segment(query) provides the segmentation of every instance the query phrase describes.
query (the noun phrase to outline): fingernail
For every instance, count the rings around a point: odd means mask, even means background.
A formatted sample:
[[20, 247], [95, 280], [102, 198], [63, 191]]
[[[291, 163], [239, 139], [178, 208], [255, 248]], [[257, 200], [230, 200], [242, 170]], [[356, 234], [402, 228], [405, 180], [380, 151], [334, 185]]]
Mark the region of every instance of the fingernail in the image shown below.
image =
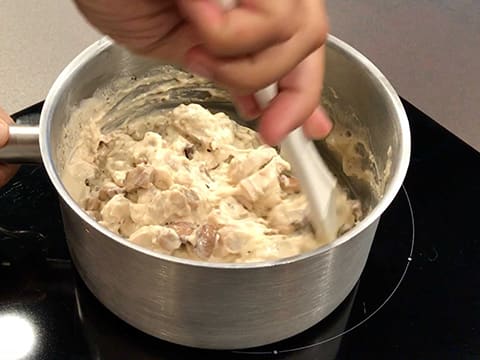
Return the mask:
[[322, 126], [320, 127], [322, 131], [322, 132], [326, 133], [323, 135], [325, 136], [329, 134], [333, 127], [333, 123], [330, 118], [329, 116], [322, 106], [319, 106], [316, 111], [317, 111], [318, 116], [317, 123], [321, 124]]
[[209, 79], [211, 79], [212, 74], [210, 70], [205, 66], [198, 62], [192, 62], [187, 64], [187, 70], [192, 73], [198, 76], [203, 77]]
[[320, 106], [314, 112], [305, 122], [303, 126], [303, 129], [306, 136], [313, 139], [322, 139], [326, 137], [331, 131], [333, 127], [333, 124], [326, 112]]
[[331, 132], [333, 129], [333, 123], [328, 119], [325, 124], [325, 126], [324, 133], [322, 137], [324, 138], [328, 136]]

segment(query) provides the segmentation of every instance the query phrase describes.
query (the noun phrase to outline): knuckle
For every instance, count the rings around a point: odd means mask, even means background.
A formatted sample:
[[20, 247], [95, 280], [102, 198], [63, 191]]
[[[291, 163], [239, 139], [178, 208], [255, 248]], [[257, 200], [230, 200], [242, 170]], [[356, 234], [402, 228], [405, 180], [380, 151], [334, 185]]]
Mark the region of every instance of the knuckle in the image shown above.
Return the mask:
[[224, 55], [225, 51], [231, 47], [229, 43], [224, 36], [217, 34], [209, 33], [205, 35], [204, 42], [204, 46], [213, 54], [218, 56], [220, 55]]
[[229, 56], [231, 53], [236, 51], [236, 49], [245, 39], [252, 38], [252, 31], [247, 28], [235, 26], [227, 26], [222, 29], [215, 28], [207, 29], [201, 35], [204, 45], [209, 51], [218, 56]]
[[312, 41], [313, 49], [317, 49], [324, 45], [327, 39], [327, 35], [329, 30], [329, 26], [327, 22], [328, 21], [319, 21], [314, 23], [310, 32], [312, 36]]
[[298, 30], [299, 26], [298, 21], [295, 21], [295, 19], [292, 19], [292, 14], [295, 14], [295, 12], [289, 11], [291, 10], [285, 7], [275, 15], [270, 26], [272, 32], [274, 32], [277, 41], [282, 42], [288, 41]]
[[230, 77], [229, 81], [232, 87], [243, 93], [247, 93], [254, 92], [262, 86], [254, 79], [255, 78], [242, 76], [240, 77]]
[[230, 88], [235, 89], [235, 91], [242, 93], [252, 93], [261, 88], [262, 88], [263, 84], [257, 76], [253, 76], [251, 70], [247, 75], [245, 72], [237, 71], [225, 71], [219, 70], [215, 77], [217, 81]]
[[318, 3], [313, 5], [311, 4], [305, 8], [306, 11], [304, 19], [304, 29], [313, 46], [311, 50], [315, 50], [324, 45], [327, 39], [327, 36], [330, 29], [328, 18], [320, 3]]
[[285, 42], [291, 39], [294, 34], [295, 34], [296, 30], [296, 29], [293, 23], [286, 21], [281, 21], [276, 24], [275, 29], [275, 36], [277, 41], [280, 42]]

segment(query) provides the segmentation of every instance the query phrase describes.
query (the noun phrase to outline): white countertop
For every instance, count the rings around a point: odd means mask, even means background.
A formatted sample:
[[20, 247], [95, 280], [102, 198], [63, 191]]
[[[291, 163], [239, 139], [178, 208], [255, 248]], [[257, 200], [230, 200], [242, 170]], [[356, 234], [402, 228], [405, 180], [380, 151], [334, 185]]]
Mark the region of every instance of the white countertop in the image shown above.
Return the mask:
[[[401, 95], [480, 151], [480, 118], [477, 110], [480, 106], [480, 1], [459, 0], [330, 0], [328, 4], [332, 33], [354, 46], [377, 64]], [[0, 104], [11, 113], [44, 99], [52, 82], [67, 63], [84, 48], [100, 37], [78, 14], [70, 0], [0, 0]]]
[[72, 0], [0, 0], [0, 106], [4, 107], [8, 112], [12, 113], [44, 99], [52, 83], [65, 66], [82, 50], [101, 36], [92, 29], [77, 12]]

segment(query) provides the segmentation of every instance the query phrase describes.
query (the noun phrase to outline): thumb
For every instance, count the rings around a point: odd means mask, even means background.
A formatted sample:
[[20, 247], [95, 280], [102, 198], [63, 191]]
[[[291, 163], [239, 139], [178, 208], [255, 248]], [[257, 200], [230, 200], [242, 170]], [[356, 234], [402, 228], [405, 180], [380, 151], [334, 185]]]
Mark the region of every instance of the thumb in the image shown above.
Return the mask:
[[10, 116], [2, 109], [0, 107], [0, 147], [2, 147], [8, 142], [9, 134], [9, 124], [10, 124], [14, 123]]

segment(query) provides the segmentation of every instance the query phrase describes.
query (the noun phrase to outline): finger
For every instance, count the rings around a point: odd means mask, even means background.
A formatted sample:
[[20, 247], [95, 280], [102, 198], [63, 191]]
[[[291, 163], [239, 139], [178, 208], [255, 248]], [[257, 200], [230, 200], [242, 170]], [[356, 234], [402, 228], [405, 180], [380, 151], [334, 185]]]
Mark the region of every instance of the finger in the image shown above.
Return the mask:
[[261, 114], [261, 110], [259, 106], [253, 95], [248, 95], [244, 96], [236, 95], [232, 94], [232, 99], [237, 109], [240, 113], [244, 119], [249, 120], [257, 118]]
[[245, 94], [252, 93], [267, 86], [291, 71], [304, 59], [323, 44], [326, 35], [320, 34], [313, 36], [310, 34], [298, 34], [286, 42], [269, 48], [259, 53], [247, 57], [228, 59], [212, 56], [203, 46], [197, 46], [189, 50], [186, 55], [185, 62], [188, 69], [192, 72], [210, 79], [229, 88], [234, 88], [240, 93]]
[[190, 22], [194, 25], [208, 50], [212, 54], [219, 57], [235, 57], [257, 52], [266, 48], [285, 41], [292, 37], [301, 25], [297, 15], [299, 12], [293, 11], [294, 2], [288, 1], [273, 1], [269, 0], [243, 1], [235, 8], [229, 11], [225, 11], [213, 0], [180, 0], [179, 4], [182, 11]]
[[279, 93], [262, 115], [259, 128], [260, 133], [264, 141], [271, 145], [275, 145], [285, 138], [288, 133], [301, 125], [314, 114], [314, 118], [308, 122], [308, 129], [320, 132], [317, 125], [312, 126], [311, 122], [315, 122], [319, 120], [318, 116], [313, 113], [318, 107], [320, 99], [323, 78], [324, 60], [324, 49], [321, 48], [308, 57], [301, 63], [289, 74], [279, 82]]
[[171, 1], [146, 0], [142, 1], [120, 0], [75, 0], [77, 7], [86, 17], [88, 21], [103, 33], [109, 36], [118, 43], [126, 47], [131, 51], [138, 54], [159, 59], [163, 61], [179, 65], [181, 64], [186, 51], [193, 46], [200, 43], [191, 28], [186, 23], [179, 12], [175, 3]]
[[303, 129], [306, 136], [311, 139], [323, 139], [331, 132], [333, 125], [327, 114], [321, 106], [318, 106], [314, 111], [312, 115], [307, 119], [303, 125]]
[[[179, 44], [178, 42], [170, 42], [172, 38], [178, 37], [177, 34], [182, 28], [184, 24], [177, 10], [173, 7], [156, 13], [150, 16], [142, 17], [137, 17], [127, 21], [122, 21], [118, 20], [114, 22], [103, 21], [102, 26], [102, 31], [107, 34], [118, 43], [124, 45], [132, 51], [142, 54], [147, 54], [160, 45], [169, 41], [172, 51], [176, 51]], [[171, 59], [168, 53], [163, 53], [161, 59]]]
[[0, 107], [0, 119], [4, 120], [6, 123], [10, 124], [14, 124], [14, 120]]
[[167, 36], [153, 43], [147, 48], [142, 49], [137, 52], [143, 55], [173, 64], [184, 66], [184, 60], [189, 49], [193, 48], [201, 43], [192, 26], [187, 25], [183, 25], [178, 27]]
[[[14, 123], [13, 119], [2, 109], [0, 107], [0, 148], [4, 146], [8, 141], [9, 136], [9, 132], [8, 125]], [[13, 176], [16, 172], [20, 166], [16, 165], [4, 164], [0, 163], [0, 187], [6, 184]]]
[[167, 1], [145, 1], [117, 0], [74, 0], [77, 7], [86, 17], [89, 22], [96, 27], [103, 33], [108, 35], [118, 42], [128, 47], [132, 50], [141, 50], [148, 47], [166, 34], [173, 30], [182, 20], [174, 3]]
[[0, 148], [4, 146], [5, 146], [8, 141], [9, 135], [9, 129], [8, 125], [4, 120], [0, 118]]
[[9, 134], [9, 128], [8, 124], [13, 124], [14, 122], [12, 118], [1, 108], [0, 109], [0, 147], [3, 147], [8, 142]]

